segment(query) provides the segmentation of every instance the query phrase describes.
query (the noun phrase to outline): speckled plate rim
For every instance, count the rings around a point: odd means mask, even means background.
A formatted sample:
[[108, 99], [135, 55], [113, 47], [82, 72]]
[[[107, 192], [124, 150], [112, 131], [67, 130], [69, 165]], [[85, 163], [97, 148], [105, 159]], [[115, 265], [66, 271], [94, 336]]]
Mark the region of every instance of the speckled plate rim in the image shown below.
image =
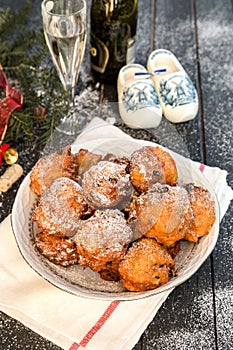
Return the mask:
[[[143, 292], [109, 292], [90, 289], [68, 283], [66, 279], [61, 278], [54, 273], [53, 269], [44, 267], [47, 265], [40, 263], [41, 255], [32, 244], [30, 236], [31, 212], [36, 199], [35, 195], [30, 189], [30, 172], [25, 178], [21, 184], [15, 199], [12, 210], [11, 222], [14, 235], [20, 252], [23, 257], [30, 267], [46, 280], [57, 287], [65, 291], [82, 297], [94, 299], [109, 300], [135, 300], [155, 295], [170, 290], [183, 283], [193, 275], [205, 261], [214, 249], [218, 238], [219, 230], [219, 206], [216, 195], [214, 191], [203, 174], [191, 160], [182, 156], [163, 147], [163, 148], [169, 152], [175, 160], [178, 168], [179, 177], [185, 182], [193, 182], [208, 189], [215, 204], [216, 220], [209, 234], [201, 238], [197, 244], [187, 243], [191, 246], [189, 256], [178, 267], [178, 276], [173, 278], [166, 284], [155, 289]], [[103, 139], [99, 145], [96, 140], [87, 144], [82, 144], [82, 148], [87, 148], [93, 152], [105, 149], [109, 151], [109, 144], [114, 149], [114, 140], [121, 151], [115, 153], [119, 155], [125, 155], [129, 151], [125, 149], [127, 144], [133, 149], [139, 148], [146, 145], [156, 146], [157, 144], [148, 141], [123, 139], [121, 141], [108, 139], [105, 143]], [[72, 146], [72, 152], [77, 151], [80, 147]]]

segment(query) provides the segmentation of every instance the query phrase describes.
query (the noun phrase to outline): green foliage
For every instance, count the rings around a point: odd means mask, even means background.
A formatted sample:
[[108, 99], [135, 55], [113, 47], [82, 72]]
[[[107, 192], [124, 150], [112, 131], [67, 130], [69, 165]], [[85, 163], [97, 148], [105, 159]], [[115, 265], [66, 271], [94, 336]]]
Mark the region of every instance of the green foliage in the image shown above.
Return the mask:
[[[16, 141], [24, 136], [36, 138], [38, 142], [45, 143], [51, 136], [56, 125], [58, 125], [61, 117], [68, 112], [69, 102], [69, 96], [64, 91], [54, 67], [51, 62], [41, 26], [36, 30], [30, 28], [27, 24], [31, 14], [31, 1], [27, 0], [24, 8], [16, 12], [8, 8], [0, 8], [0, 62], [7, 77], [9, 85], [19, 90], [23, 96], [23, 105], [22, 110], [18, 110], [13, 112], [10, 118], [7, 131], [4, 142]], [[0, 88], [0, 98], [4, 98], [4, 91]]]

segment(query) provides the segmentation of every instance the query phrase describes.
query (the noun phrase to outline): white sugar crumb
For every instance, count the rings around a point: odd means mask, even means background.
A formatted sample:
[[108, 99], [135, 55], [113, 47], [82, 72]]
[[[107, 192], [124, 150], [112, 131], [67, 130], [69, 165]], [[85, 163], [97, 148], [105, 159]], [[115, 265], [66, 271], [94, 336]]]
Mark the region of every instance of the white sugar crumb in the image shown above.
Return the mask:
[[129, 176], [125, 171], [125, 166], [111, 162], [105, 161], [100, 161], [97, 165], [93, 166], [87, 171], [84, 174], [82, 182], [82, 187], [86, 198], [90, 201], [92, 205], [96, 205], [98, 207], [113, 207], [119, 204], [125, 197], [131, 194], [131, 186]]
[[[232, 286], [228, 286], [224, 288], [225, 289], [220, 288], [217, 290], [215, 298], [216, 300], [217, 316], [217, 320], [218, 338], [219, 349], [232, 349], [233, 339], [233, 330], [232, 326], [233, 318], [233, 288]], [[226, 332], [228, 335], [228, 340], [225, 336]]]
[[[174, 310], [170, 310], [170, 323], [166, 327], [166, 334], [160, 334], [159, 329], [149, 343], [148, 349], [159, 350], [177, 349], [182, 350], [194, 350], [215, 349], [214, 333], [210, 336], [210, 330], [209, 320], [212, 320], [213, 315], [212, 312], [212, 292], [203, 291], [196, 297], [192, 301], [192, 305], [190, 305], [189, 309], [185, 311], [178, 308], [178, 304], [174, 306]], [[178, 317], [183, 319], [179, 325], [173, 324], [173, 318], [172, 315], [174, 311], [175, 314], [174, 319], [178, 319], [177, 318], [177, 313], [181, 313]], [[177, 301], [180, 305], [180, 300]], [[194, 321], [196, 317], [196, 324]], [[184, 308], [189, 306], [184, 306]]]
[[[209, 350], [215, 348], [214, 343], [208, 344], [208, 340], [209, 330], [203, 330], [193, 329], [193, 334], [183, 329], [178, 330], [172, 330], [166, 334], [165, 338], [161, 337], [158, 337], [155, 344], [150, 341], [148, 341], [150, 347], [147, 349], [160, 350], [166, 350], [170, 349], [175, 350], [175, 349], [180, 350], [195, 350], [193, 349], [200, 350]], [[170, 342], [169, 339], [167, 339], [170, 338]]]
[[75, 110], [80, 114], [81, 118], [86, 119], [85, 123], [86, 123], [90, 122], [93, 118], [99, 116], [99, 92], [97, 88], [89, 86], [88, 88], [82, 91], [79, 95], [75, 96]]
[[[223, 124], [230, 125], [228, 121], [233, 119], [233, 100], [232, 96], [233, 76], [233, 65], [228, 63], [232, 54], [232, 43], [233, 39], [232, 22], [232, 12], [226, 13], [226, 9], [221, 2], [215, 2], [214, 10], [210, 10], [203, 18], [198, 20], [197, 25], [198, 29], [199, 53], [201, 60], [202, 87], [204, 91], [208, 91], [208, 100], [203, 94], [204, 100], [205, 128], [207, 131], [210, 127], [211, 135], [215, 135], [214, 140], [214, 147], [209, 147], [208, 151], [209, 153], [210, 165], [221, 166], [224, 159], [225, 169], [230, 172], [232, 167], [232, 155], [229, 151], [231, 148], [232, 132], [232, 128], [228, 129], [224, 128], [224, 133], [219, 126], [219, 114]], [[200, 14], [202, 7], [200, 3]], [[219, 153], [216, 158], [216, 151]], [[214, 117], [217, 112], [218, 116]], [[221, 93], [218, 92], [220, 88]]]
[[[148, 350], [166, 350], [170, 349], [175, 350], [209, 350], [216, 349], [216, 344], [214, 324], [210, 325], [211, 321], [213, 324], [213, 310], [212, 308], [213, 296], [211, 291], [200, 291], [200, 294], [192, 299], [192, 304], [187, 311], [179, 311], [177, 305], [174, 305], [170, 311], [170, 324], [165, 327], [162, 324], [162, 329], [165, 329], [164, 334], [160, 334], [160, 329], [153, 330], [154, 335], [151, 339], [152, 329], [149, 327], [145, 332], [146, 335], [149, 331], [151, 340], [147, 340]], [[217, 342], [219, 350], [228, 350], [232, 349], [233, 337], [232, 323], [233, 317], [233, 287], [230, 285], [223, 288], [219, 287], [216, 291], [215, 297], [217, 320]], [[173, 324], [172, 313], [180, 313], [179, 317], [182, 318], [181, 324], [177, 325]], [[228, 338], [225, 338], [226, 330], [228, 334]], [[177, 315], [173, 318], [177, 320]]]
[[[216, 12], [216, 8], [208, 13], [202, 20], [199, 19], [197, 23], [198, 27], [206, 28], [204, 31], [199, 30], [199, 41], [203, 44], [200, 48], [201, 55], [202, 53], [201, 47], [203, 47], [206, 55], [202, 57], [202, 65], [204, 65], [205, 69], [210, 70], [211, 68], [211, 75], [209, 75], [208, 82], [211, 83], [211, 81], [217, 78], [218, 84], [211, 85], [211, 90], [219, 91], [219, 86], [229, 88], [231, 91], [233, 80], [233, 66], [228, 64], [227, 63], [229, 58], [232, 54], [232, 49], [230, 43], [233, 38], [232, 31], [232, 23], [225, 20], [226, 16], [222, 7], [222, 4], [219, 3], [219, 8]], [[221, 69], [221, 76], [219, 75], [219, 69]], [[222, 83], [218, 81], [220, 77], [222, 80]], [[213, 70], [214, 64], [217, 69]], [[221, 67], [218, 65], [221, 60]], [[218, 94], [213, 96], [214, 97], [218, 96]], [[227, 53], [227, 46], [229, 51]], [[212, 48], [215, 47], [215, 50]], [[224, 50], [221, 48], [224, 47]]]

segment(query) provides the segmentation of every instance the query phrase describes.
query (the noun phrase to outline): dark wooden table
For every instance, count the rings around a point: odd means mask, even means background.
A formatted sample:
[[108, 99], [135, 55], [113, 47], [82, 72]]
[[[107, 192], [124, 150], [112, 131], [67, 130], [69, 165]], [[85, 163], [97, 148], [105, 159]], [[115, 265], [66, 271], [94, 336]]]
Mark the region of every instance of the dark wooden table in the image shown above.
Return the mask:
[[[146, 65], [148, 55], [153, 49], [164, 48], [173, 51], [183, 65], [197, 87], [200, 101], [200, 109], [197, 117], [192, 121], [177, 125], [173, 125], [164, 120], [158, 129], [151, 131], [150, 138], [194, 160], [200, 161], [212, 166], [216, 166], [228, 171], [228, 184], [233, 187], [232, 155], [233, 85], [232, 57], [233, 53], [233, 29], [232, 0], [139, 0], [138, 35], [136, 62]], [[233, 315], [233, 261], [232, 252], [233, 248], [232, 233], [233, 229], [232, 204], [221, 223], [219, 239], [213, 252], [196, 274], [185, 283], [176, 288], [170, 295], [142, 336], [134, 350], [209, 349], [233, 350], [233, 335], [232, 331]], [[87, 49], [79, 81], [80, 94], [86, 91], [93, 115], [97, 113], [104, 118], [114, 117], [121, 129], [135, 137], [149, 138], [147, 130], [133, 131], [123, 125], [120, 121], [116, 106], [117, 95], [115, 86], [100, 86], [93, 84], [90, 73], [88, 49]], [[57, 346], [28, 329], [23, 325], [1, 312], [0, 317], [0, 350], [22, 349], [59, 350]], [[18, 145], [20, 156], [19, 161], [24, 167], [24, 177], [32, 166], [41, 155], [36, 145], [26, 142]], [[16, 192], [23, 178], [23, 176], [7, 193], [0, 195], [0, 218], [1, 222], [10, 213]], [[41, 26], [40, 9], [41, 0], [34, 0], [31, 24]], [[15, 10], [24, 4], [24, 0], [0, 0], [0, 7], [8, 6]]]

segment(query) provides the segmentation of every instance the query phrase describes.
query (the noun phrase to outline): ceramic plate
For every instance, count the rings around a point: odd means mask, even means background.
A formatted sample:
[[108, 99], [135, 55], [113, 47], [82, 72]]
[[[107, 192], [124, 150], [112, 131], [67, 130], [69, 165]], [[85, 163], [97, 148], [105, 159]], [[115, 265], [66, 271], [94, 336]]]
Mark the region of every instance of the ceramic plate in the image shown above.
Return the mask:
[[[208, 189], [211, 194], [212, 198], [215, 202], [216, 220], [209, 234], [201, 238], [197, 244], [189, 242], [182, 242], [181, 249], [175, 260], [178, 271], [178, 276], [171, 279], [168, 283], [153, 290], [142, 292], [130, 292], [125, 290], [120, 282], [111, 282], [102, 280], [98, 274], [87, 268], [76, 265], [66, 268], [51, 263], [38, 252], [34, 245], [34, 237], [35, 229], [31, 219], [32, 211], [36, 201], [36, 196], [29, 188], [30, 179], [28, 174], [21, 185], [16, 196], [12, 211], [12, 226], [19, 249], [22, 255], [29, 265], [42, 277], [63, 290], [79, 296], [108, 300], [132, 300], [142, 298], [163, 292], [184, 282], [194, 274], [207, 258], [213, 250], [217, 240], [219, 231], [219, 209], [215, 193], [214, 192], [194, 162], [177, 154], [166, 150], [170, 152], [177, 165], [179, 177], [179, 183], [188, 183], [193, 182]], [[102, 141], [98, 144], [94, 141], [86, 145], [82, 143], [82, 148], [87, 148], [91, 151], [102, 154], [109, 153], [113, 153], [120, 156], [129, 156], [135, 150], [145, 145], [156, 145], [143, 140], [119, 139], [115, 140]], [[76, 153], [79, 147], [73, 145], [71, 150]]]

